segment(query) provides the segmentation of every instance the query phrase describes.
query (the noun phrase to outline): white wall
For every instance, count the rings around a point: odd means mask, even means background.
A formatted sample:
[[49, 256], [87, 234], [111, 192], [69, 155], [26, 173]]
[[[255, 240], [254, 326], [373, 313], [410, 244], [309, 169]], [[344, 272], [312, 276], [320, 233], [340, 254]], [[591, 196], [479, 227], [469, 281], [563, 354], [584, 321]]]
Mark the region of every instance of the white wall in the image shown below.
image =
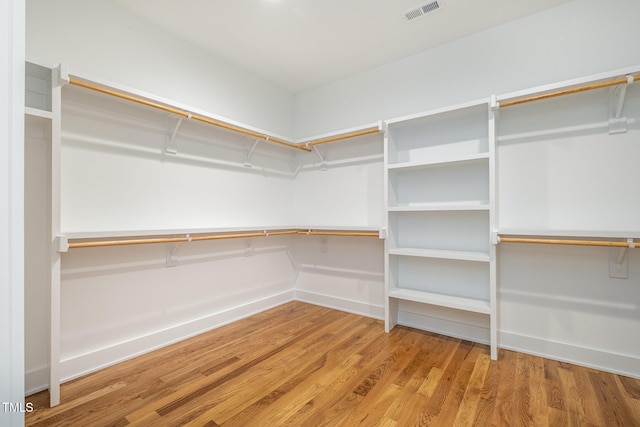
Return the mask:
[[383, 215], [383, 195], [381, 190], [383, 185], [383, 134], [379, 133], [337, 142], [324, 144], [316, 146], [326, 163], [324, 167], [317, 153], [297, 154], [297, 163], [300, 168], [294, 182], [293, 192], [294, 222], [301, 225], [335, 227], [370, 227], [379, 228], [384, 224]]
[[70, 68], [70, 72], [92, 75], [161, 96], [230, 119], [285, 136], [292, 134], [292, 115], [293, 97], [285, 91], [261, 80], [247, 72], [213, 57], [208, 53], [194, 47], [127, 13], [106, 1], [96, 0], [64, 0], [52, 2], [47, 0], [28, 0], [27, 5], [27, 56], [54, 64], [64, 61]]
[[640, 29], [636, 19], [640, 12], [640, 2], [633, 0], [575, 0], [557, 7], [495, 28], [367, 71], [296, 96], [295, 115], [295, 135], [299, 137], [401, 116], [503, 93], [640, 64], [640, 51], [634, 42], [640, 38]]
[[262, 142], [251, 156], [252, 168], [245, 167], [244, 163], [254, 141], [242, 135], [220, 130], [213, 126], [187, 121], [181, 125], [175, 139], [177, 154], [166, 153], [163, 148], [176, 123], [176, 119], [149, 108], [107, 97], [72, 86], [64, 87], [61, 184], [62, 231], [66, 233], [132, 230], [164, 230], [168, 229], [287, 226], [292, 223], [293, 202], [290, 196], [293, 190], [294, 166], [293, 149]]
[[0, 425], [20, 426], [24, 425], [24, 332], [24, 177], [24, 2], [20, 0], [12, 0], [0, 3], [0, 56], [3, 65], [0, 69], [0, 131], [2, 142], [0, 152], [0, 321], [2, 327], [0, 331], [0, 402], [4, 402], [0, 411]]

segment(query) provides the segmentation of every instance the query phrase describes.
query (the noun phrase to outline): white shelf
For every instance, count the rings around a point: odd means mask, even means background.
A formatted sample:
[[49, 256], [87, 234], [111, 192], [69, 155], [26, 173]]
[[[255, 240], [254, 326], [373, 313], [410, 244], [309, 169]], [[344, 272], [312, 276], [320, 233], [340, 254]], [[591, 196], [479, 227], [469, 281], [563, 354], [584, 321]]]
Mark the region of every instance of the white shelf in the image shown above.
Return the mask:
[[577, 230], [555, 229], [538, 229], [516, 228], [502, 228], [498, 230], [498, 234], [502, 236], [535, 236], [558, 237], [589, 238], [629, 238], [640, 239], [640, 231], [603, 230]]
[[456, 260], [482, 262], [489, 262], [490, 258], [489, 254], [484, 252], [454, 251], [446, 250], [426, 249], [414, 248], [397, 248], [388, 250], [389, 255], [404, 256], [430, 258]]
[[283, 225], [279, 226], [272, 226], [224, 227], [202, 228], [151, 229], [127, 230], [82, 231], [69, 231], [61, 233], [69, 239], [88, 239], [111, 238], [129, 237], [150, 236], [168, 236], [192, 234], [240, 233], [245, 232], [256, 232], [298, 229], [302, 230], [325, 231], [344, 231], [375, 232], [379, 233], [381, 227], [361, 227], [357, 226], [353, 227], [341, 226], [318, 226]]
[[51, 120], [53, 119], [53, 112], [49, 111], [26, 106], [28, 107], [25, 107], [25, 115], [27, 116]]
[[389, 292], [389, 297], [404, 300], [434, 305], [484, 314], [491, 314], [490, 306], [488, 301], [481, 300], [428, 292], [406, 289], [394, 289]]
[[403, 205], [391, 206], [387, 207], [389, 212], [417, 212], [440, 211], [481, 211], [490, 210], [490, 205], [486, 200], [481, 202], [462, 202], [440, 203], [409, 204]]
[[489, 154], [485, 152], [486, 153], [473, 153], [462, 156], [449, 158], [436, 158], [424, 161], [413, 161], [397, 163], [392, 163], [388, 165], [388, 170], [405, 170], [421, 168], [434, 167], [473, 162], [489, 159]]

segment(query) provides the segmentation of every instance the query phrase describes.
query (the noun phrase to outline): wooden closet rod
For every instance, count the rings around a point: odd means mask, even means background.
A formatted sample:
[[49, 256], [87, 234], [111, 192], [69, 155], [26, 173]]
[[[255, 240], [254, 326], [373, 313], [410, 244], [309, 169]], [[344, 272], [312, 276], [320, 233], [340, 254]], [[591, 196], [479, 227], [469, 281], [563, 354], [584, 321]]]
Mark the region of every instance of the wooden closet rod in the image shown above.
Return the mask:
[[119, 246], [158, 243], [174, 243], [194, 241], [216, 240], [237, 238], [260, 237], [265, 237], [277, 235], [297, 234], [297, 230], [281, 230], [279, 231], [249, 232], [245, 233], [215, 234], [211, 235], [199, 236], [162, 237], [154, 238], [136, 238], [121, 240], [105, 240], [93, 241], [69, 242], [69, 249], [78, 248], [103, 247], [110, 246]]
[[72, 84], [92, 90], [106, 94], [168, 112], [187, 118], [199, 121], [249, 136], [285, 146], [310, 152], [312, 150], [307, 147], [264, 134], [253, 131], [214, 119], [206, 117], [152, 101], [86, 82], [71, 77], [68, 81]]
[[197, 241], [217, 240], [238, 238], [265, 237], [281, 235], [289, 235], [298, 234], [336, 236], [355, 236], [376, 237], [380, 236], [378, 232], [342, 231], [320, 231], [296, 229], [291, 229], [287, 230], [267, 231], [257, 232], [223, 233], [208, 235], [200, 235], [190, 236], [190, 235], [171, 237], [162, 237], [136, 238], [117, 240], [97, 240], [74, 242], [68, 242], [69, 249], [78, 248], [83, 248], [132, 245], [160, 243], [175, 243]]
[[315, 140], [301, 144], [301, 145], [306, 147], [328, 143], [350, 138], [376, 133], [380, 131], [378, 127], [373, 127], [365, 129], [351, 132], [340, 135], [323, 138]]
[[640, 247], [640, 243], [639, 241], [636, 247], [635, 242], [605, 241], [591, 240], [573, 240], [555, 239], [533, 238], [527, 238], [505, 237], [499, 237], [501, 243], [519, 243], [542, 244], [567, 245], [590, 246], [617, 247], [623, 248]]
[[302, 230], [298, 230], [297, 234], [311, 235], [326, 236], [349, 236], [372, 237], [379, 237], [379, 232], [372, 232], [350, 231], [324, 231]]
[[[499, 102], [499, 107], [506, 107], [550, 98], [592, 90], [612, 86], [629, 83], [627, 77], [622, 77], [616, 79], [595, 83], [588, 84], [571, 88], [535, 95], [528, 97], [520, 98]], [[640, 74], [633, 76], [633, 82], [640, 80]]]

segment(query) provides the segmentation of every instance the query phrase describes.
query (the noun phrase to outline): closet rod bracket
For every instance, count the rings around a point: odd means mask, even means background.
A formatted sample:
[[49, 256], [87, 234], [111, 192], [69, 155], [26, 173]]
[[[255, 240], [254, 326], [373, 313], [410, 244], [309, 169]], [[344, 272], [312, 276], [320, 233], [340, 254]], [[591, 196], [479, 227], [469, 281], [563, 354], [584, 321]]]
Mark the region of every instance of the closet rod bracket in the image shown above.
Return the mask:
[[491, 243], [494, 245], [498, 245], [500, 242], [500, 238], [499, 234], [497, 230], [493, 230], [490, 234]]
[[63, 253], [68, 252], [69, 250], [69, 244], [67, 236], [63, 235], [57, 235], [54, 242], [54, 245], [56, 252]]
[[387, 239], [388, 235], [388, 229], [385, 227], [383, 227], [379, 229], [378, 234], [379, 239], [383, 239], [381, 240]]
[[59, 63], [57, 67], [54, 69], [54, 73], [55, 81], [58, 86], [63, 86], [70, 83], [70, 79], [67, 65], [63, 63]]

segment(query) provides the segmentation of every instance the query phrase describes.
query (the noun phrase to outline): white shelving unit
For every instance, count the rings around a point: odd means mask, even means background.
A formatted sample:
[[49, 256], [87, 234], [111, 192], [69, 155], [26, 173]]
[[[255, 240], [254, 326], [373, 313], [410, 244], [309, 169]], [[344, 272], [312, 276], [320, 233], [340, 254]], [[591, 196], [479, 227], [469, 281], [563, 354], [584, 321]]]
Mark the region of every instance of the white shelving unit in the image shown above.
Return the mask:
[[[29, 298], [25, 324], [34, 331], [43, 328], [48, 329], [50, 341], [46, 351], [32, 350], [26, 355], [49, 353], [49, 386], [51, 407], [59, 404], [60, 314], [60, 255], [56, 248], [60, 227], [60, 150], [61, 118], [61, 85], [60, 80], [61, 68], [40, 64], [34, 61], [27, 61], [25, 65], [25, 134], [27, 142], [25, 156], [25, 181], [29, 186], [25, 192], [26, 213], [25, 222], [25, 272], [25, 292], [44, 295], [48, 298]], [[32, 343], [27, 342], [26, 346], [41, 347], [42, 343]], [[27, 360], [28, 364], [40, 364], [44, 361]], [[48, 313], [47, 321], [41, 321], [42, 313]], [[26, 385], [30, 386], [31, 379], [28, 371]], [[35, 382], [41, 383], [43, 378], [34, 378]], [[39, 331], [32, 336], [41, 336], [43, 331]]]
[[386, 286], [385, 323], [387, 331], [403, 321], [402, 303], [406, 301], [451, 309], [451, 316], [455, 318], [457, 310], [487, 315], [487, 322], [480, 326], [488, 330], [492, 359], [497, 357], [496, 278], [495, 246], [492, 242], [491, 231], [495, 229], [495, 126], [490, 100], [482, 100], [448, 108], [388, 121], [385, 139], [385, 195], [388, 233], [385, 262]]

